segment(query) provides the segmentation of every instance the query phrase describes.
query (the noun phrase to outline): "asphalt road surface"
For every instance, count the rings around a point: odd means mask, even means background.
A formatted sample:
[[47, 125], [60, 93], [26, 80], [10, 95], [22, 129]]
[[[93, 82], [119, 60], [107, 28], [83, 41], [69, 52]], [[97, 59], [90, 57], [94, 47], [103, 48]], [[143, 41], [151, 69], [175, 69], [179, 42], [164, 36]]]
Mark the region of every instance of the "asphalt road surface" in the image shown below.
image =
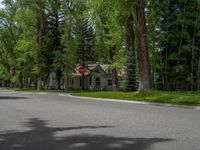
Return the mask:
[[200, 111], [186, 108], [171, 107], [163, 106], [136, 104], [126, 103], [110, 102], [95, 100], [80, 99], [57, 94], [37, 93], [30, 93], [16, 92], [1, 90], [0, 93], [0, 150], [200, 150]]

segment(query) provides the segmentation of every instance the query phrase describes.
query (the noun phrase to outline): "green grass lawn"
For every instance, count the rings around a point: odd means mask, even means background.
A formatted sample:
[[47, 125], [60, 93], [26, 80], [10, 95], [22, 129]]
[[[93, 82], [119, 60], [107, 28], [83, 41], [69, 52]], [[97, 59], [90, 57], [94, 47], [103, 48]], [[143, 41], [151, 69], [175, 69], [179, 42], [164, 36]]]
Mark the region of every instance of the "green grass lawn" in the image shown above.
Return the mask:
[[[61, 93], [71, 93], [71, 95], [76, 96], [90, 97], [97, 98], [117, 99], [124, 100], [137, 101], [141, 101], [159, 103], [167, 103], [172, 104], [183, 105], [200, 106], [200, 92], [167, 92], [159, 91], [143, 92], [137, 93], [139, 92], [121, 92], [101, 91], [75, 91], [55, 90], [42, 90], [38, 92], [41, 92]], [[37, 92], [39, 91], [32, 89], [27, 89], [9, 88], [1, 88], [3, 89], [19, 91], [30, 92]]]
[[200, 106], [200, 93], [194, 92], [195, 93], [187, 92], [166, 92], [156, 91], [153, 91], [149, 92], [139, 92], [141, 93], [135, 92], [86, 92], [76, 93], [72, 93], [73, 96], [79, 96], [90, 97], [99, 98], [118, 99], [126, 100], [137, 101], [153, 102], [158, 103], [166, 103], [182, 105], [187, 105]]

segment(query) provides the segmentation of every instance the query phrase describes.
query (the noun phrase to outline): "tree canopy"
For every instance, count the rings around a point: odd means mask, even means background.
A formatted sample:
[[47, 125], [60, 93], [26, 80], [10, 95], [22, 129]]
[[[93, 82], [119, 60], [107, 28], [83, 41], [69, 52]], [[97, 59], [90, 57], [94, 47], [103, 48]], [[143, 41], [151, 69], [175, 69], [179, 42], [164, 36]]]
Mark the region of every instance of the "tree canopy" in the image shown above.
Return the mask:
[[[37, 0], [3, 0], [0, 10], [0, 85], [4, 87], [15, 87], [26, 88], [33, 87], [39, 90], [43, 88], [48, 88], [49, 84], [49, 77], [51, 73], [55, 71], [58, 89], [69, 86], [62, 80], [66, 80], [72, 74], [77, 63], [87, 67], [87, 62], [95, 61], [104, 64], [109, 64], [112, 71], [113, 90], [142, 91], [147, 91], [152, 89], [163, 90], [185, 90], [195, 91], [200, 90], [200, 2], [196, 0], [128, 0], [124, 1], [118, 0]], [[118, 74], [119, 68], [125, 68], [126, 74], [123, 81], [119, 80]], [[122, 81], [124, 86], [121, 90], [119, 85]]]

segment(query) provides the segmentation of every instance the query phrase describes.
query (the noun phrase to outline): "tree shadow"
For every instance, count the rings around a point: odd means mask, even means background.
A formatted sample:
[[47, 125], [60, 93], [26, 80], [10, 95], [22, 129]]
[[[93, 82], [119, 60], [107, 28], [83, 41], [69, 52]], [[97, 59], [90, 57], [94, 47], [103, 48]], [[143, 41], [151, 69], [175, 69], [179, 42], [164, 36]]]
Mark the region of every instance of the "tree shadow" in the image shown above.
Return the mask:
[[154, 143], [169, 142], [173, 139], [153, 138], [126, 138], [116, 137], [101, 135], [91, 135], [87, 134], [72, 136], [66, 136], [61, 138], [57, 138], [53, 135], [58, 132], [73, 130], [90, 129], [95, 129], [97, 130], [101, 128], [111, 128], [114, 126], [85, 126], [71, 127], [61, 128], [51, 127], [47, 126], [47, 121], [36, 119], [38, 118], [34, 118], [23, 124], [31, 129], [23, 132], [11, 131], [0, 132], [0, 150], [146, 150], [150, 148]]
[[0, 96], [0, 100], [14, 100], [25, 99], [29, 99], [27, 97], [23, 97], [9, 96]]

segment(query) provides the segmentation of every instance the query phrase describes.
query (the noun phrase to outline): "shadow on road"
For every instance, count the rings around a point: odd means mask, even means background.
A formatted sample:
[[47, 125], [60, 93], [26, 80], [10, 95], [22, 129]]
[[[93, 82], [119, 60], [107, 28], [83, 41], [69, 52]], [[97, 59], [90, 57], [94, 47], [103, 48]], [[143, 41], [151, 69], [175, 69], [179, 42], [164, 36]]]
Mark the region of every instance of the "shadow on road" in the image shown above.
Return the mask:
[[0, 100], [14, 100], [25, 99], [29, 99], [27, 97], [23, 97], [9, 96], [0, 96]]
[[47, 126], [47, 121], [36, 119], [38, 118], [33, 118], [27, 122], [22, 124], [30, 128], [30, 130], [22, 132], [12, 131], [0, 132], [0, 150], [146, 150], [150, 149], [153, 144], [163, 142], [169, 142], [173, 139], [153, 138], [126, 138], [116, 137], [101, 135], [85, 135], [67, 136], [59, 139], [54, 136], [56, 132], [68, 131], [70, 130], [93, 129], [97, 130], [100, 128], [112, 128], [112, 126], [83, 126], [73, 127], [59, 128], [51, 127]]

